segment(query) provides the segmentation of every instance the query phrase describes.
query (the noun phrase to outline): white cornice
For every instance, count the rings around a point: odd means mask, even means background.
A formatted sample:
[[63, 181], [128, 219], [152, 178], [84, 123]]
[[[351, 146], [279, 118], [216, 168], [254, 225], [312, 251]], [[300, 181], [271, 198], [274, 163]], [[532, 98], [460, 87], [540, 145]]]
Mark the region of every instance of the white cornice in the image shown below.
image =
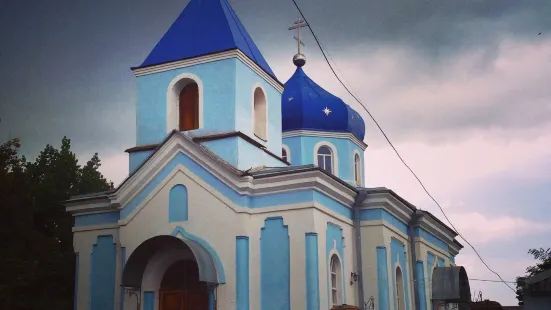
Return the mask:
[[287, 138], [301, 136], [323, 137], [334, 138], [343, 138], [351, 140], [363, 150], [367, 149], [367, 144], [357, 138], [357, 137], [350, 133], [328, 132], [321, 131], [305, 130], [294, 130], [292, 131], [288, 131], [283, 133], [281, 138]]
[[[83, 214], [103, 210], [120, 210], [142, 191], [157, 174], [162, 169], [173, 159], [176, 154], [182, 153], [241, 195], [255, 196], [309, 189], [314, 189], [328, 196], [342, 204], [350, 206], [354, 203], [355, 191], [317, 170], [300, 172], [284, 175], [267, 176], [260, 179], [254, 179], [249, 176], [240, 177], [226, 167], [221, 163], [206, 155], [197, 145], [179, 133], [173, 135], [132, 175], [114, 192], [108, 195], [81, 201], [70, 201], [66, 204], [67, 210], [74, 214]], [[171, 173], [178, 171], [184, 171], [194, 179], [199, 179], [191, 171], [179, 164]], [[170, 178], [166, 177], [164, 181]], [[204, 185], [205, 188], [210, 186]]]
[[141, 68], [136, 68], [132, 70], [137, 77], [183, 68], [201, 64], [211, 62], [234, 58], [238, 59], [261, 77], [278, 91], [282, 93], [284, 88], [280, 83], [268, 74], [257, 64], [253, 61], [241, 51], [237, 49], [231, 50], [192, 58]]

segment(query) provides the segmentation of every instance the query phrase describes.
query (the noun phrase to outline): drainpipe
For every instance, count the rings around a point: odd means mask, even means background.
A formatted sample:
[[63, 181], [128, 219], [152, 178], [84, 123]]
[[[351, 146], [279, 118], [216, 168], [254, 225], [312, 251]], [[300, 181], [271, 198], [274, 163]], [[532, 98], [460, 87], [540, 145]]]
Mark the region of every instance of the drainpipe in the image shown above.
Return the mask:
[[367, 195], [367, 189], [360, 189], [356, 196], [355, 201], [353, 206], [354, 212], [354, 220], [356, 247], [356, 260], [357, 262], [356, 271], [358, 279], [357, 283], [358, 295], [358, 300], [360, 309], [363, 309], [364, 305], [364, 291], [363, 284], [362, 261], [362, 249], [361, 247], [362, 243], [361, 239], [360, 218], [360, 210], [361, 206]]
[[415, 226], [418, 225], [420, 219], [423, 215], [422, 211], [416, 209], [412, 216], [412, 217], [408, 223], [408, 232], [410, 244], [410, 266], [412, 273], [413, 280], [414, 300], [415, 310], [420, 310], [420, 306], [419, 291], [418, 286], [419, 284], [417, 280], [416, 259], [415, 239], [414, 230]]

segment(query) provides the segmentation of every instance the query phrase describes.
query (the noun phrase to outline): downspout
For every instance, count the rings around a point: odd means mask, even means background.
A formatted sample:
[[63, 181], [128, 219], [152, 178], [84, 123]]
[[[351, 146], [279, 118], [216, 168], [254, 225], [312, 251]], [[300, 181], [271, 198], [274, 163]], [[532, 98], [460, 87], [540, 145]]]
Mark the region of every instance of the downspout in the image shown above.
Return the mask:
[[417, 280], [416, 259], [417, 255], [416, 255], [414, 227], [418, 224], [420, 219], [423, 215], [423, 211], [416, 209], [412, 216], [412, 217], [408, 223], [408, 235], [410, 243], [410, 267], [412, 272], [414, 296], [414, 300], [415, 310], [420, 310], [419, 288], [418, 287], [419, 284]]
[[355, 201], [353, 206], [354, 212], [354, 220], [356, 247], [356, 271], [358, 279], [357, 283], [358, 295], [358, 305], [360, 309], [364, 309], [364, 297], [363, 278], [362, 267], [363, 263], [362, 258], [362, 247], [360, 223], [360, 210], [361, 206], [367, 195], [367, 189], [360, 189], [356, 196]]

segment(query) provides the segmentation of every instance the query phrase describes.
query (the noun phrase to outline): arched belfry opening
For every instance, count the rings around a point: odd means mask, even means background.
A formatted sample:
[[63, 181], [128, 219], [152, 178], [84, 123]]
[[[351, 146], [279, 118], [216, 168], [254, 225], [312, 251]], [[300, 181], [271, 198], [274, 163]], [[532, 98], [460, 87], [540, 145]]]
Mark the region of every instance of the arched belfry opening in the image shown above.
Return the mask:
[[199, 128], [199, 88], [196, 82], [192, 80], [185, 80], [182, 82], [187, 82], [185, 86], [183, 86], [179, 94], [178, 109], [179, 130], [182, 131], [194, 130]]
[[128, 302], [136, 302], [143, 305], [144, 309], [173, 310], [185, 310], [189, 309], [210, 310], [215, 303], [215, 288], [220, 284], [218, 267], [215, 258], [203, 244], [191, 239], [164, 235], [154, 237], [143, 242], [130, 256], [124, 268], [122, 277], [121, 286], [129, 290], [137, 292], [138, 300], [132, 299]]

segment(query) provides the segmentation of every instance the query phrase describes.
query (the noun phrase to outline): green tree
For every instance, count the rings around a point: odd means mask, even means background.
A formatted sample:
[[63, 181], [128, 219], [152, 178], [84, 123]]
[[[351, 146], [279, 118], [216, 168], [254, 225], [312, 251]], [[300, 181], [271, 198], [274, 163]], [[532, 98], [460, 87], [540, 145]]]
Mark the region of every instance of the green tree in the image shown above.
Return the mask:
[[0, 146], [0, 201], [3, 219], [0, 229], [0, 303], [3, 309], [23, 310], [30, 309], [73, 309], [75, 255], [73, 249], [72, 232], [73, 218], [65, 209], [62, 203], [74, 195], [103, 191], [113, 188], [113, 184], [108, 182], [97, 169], [102, 165], [96, 153], [82, 168], [78, 163], [76, 156], [70, 149], [70, 140], [64, 137], [59, 150], [48, 144], [33, 162], [27, 161], [24, 156], [19, 156], [20, 143], [18, 139], [9, 140]]
[[525, 285], [525, 280], [528, 278], [546, 270], [551, 269], [551, 248], [545, 249], [541, 248], [539, 249], [531, 249], [527, 252], [530, 254], [539, 262], [534, 266], [529, 266], [526, 270], [526, 275], [521, 277], [517, 277], [516, 282], [516, 297], [519, 302], [520, 306], [524, 305], [523, 298], [523, 292]]

